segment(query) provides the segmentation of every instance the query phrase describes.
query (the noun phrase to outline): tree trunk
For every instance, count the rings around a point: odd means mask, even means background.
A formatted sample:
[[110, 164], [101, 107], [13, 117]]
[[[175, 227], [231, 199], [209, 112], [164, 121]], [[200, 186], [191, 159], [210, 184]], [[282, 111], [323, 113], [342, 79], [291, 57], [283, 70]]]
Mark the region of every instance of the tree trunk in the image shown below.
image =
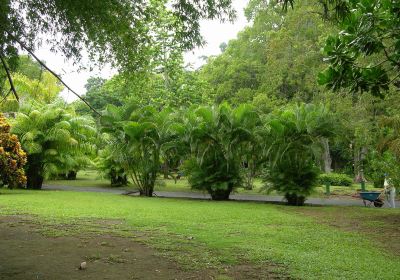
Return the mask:
[[331, 173], [332, 171], [331, 164], [332, 166], [332, 159], [330, 155], [329, 145], [329, 141], [327, 138], [323, 138], [322, 141], [323, 148], [324, 150], [322, 155], [323, 165], [323, 171], [326, 173]]
[[30, 189], [41, 189], [42, 187], [43, 182], [44, 178], [42, 175], [43, 170], [42, 169], [40, 166], [30, 165], [29, 165], [27, 169], [26, 176], [27, 174], [27, 188]]
[[109, 173], [111, 184], [111, 186], [115, 186], [117, 182], [117, 175], [115, 169], [111, 168]]
[[164, 162], [162, 166], [163, 173], [164, 179], [168, 179], [169, 177], [168, 178], [169, 174], [169, 169], [168, 162]]
[[244, 189], [248, 190], [252, 190], [254, 187], [254, 181], [256, 170], [254, 161], [250, 160], [246, 163], [245, 163], [243, 167], [245, 171], [245, 180]]
[[303, 196], [295, 194], [291, 194], [287, 193], [286, 192], [285, 197], [289, 205], [296, 206], [303, 206], [305, 202], [306, 198]]
[[233, 185], [228, 186], [228, 189], [221, 189], [213, 190], [209, 189], [208, 191], [211, 196], [212, 200], [222, 201], [223, 200], [229, 200], [230, 193], [231, 193], [233, 189]]
[[229, 200], [230, 192], [231, 191], [223, 190], [217, 190], [210, 192], [210, 193], [212, 200], [221, 201], [225, 200]]
[[73, 170], [72, 170], [68, 172], [67, 175], [67, 180], [76, 180], [77, 176], [77, 172]]
[[367, 149], [366, 147], [362, 147], [360, 148], [356, 148], [354, 154], [354, 174], [355, 176], [354, 181], [358, 183], [367, 181], [365, 180], [364, 174], [363, 165], [367, 151]]
[[127, 185], [128, 181], [127, 176], [125, 175], [120, 175], [124, 173], [117, 174], [116, 170], [112, 168], [110, 171], [110, 176], [111, 186], [114, 187], [118, 187]]
[[152, 197], [153, 195], [154, 190], [154, 186], [145, 186], [144, 188], [139, 190], [140, 196]]

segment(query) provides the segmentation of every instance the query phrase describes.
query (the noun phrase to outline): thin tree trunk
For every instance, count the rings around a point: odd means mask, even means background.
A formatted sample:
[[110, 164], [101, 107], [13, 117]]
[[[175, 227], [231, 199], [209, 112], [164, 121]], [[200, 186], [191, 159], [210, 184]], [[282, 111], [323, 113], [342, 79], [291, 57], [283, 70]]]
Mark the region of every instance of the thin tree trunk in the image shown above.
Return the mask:
[[67, 180], [76, 180], [77, 176], [77, 171], [73, 170], [72, 170], [68, 172], [67, 175]]
[[322, 157], [323, 163], [323, 169], [325, 173], [331, 173], [332, 171], [331, 164], [332, 166], [332, 159], [330, 155], [329, 142], [329, 141], [327, 138], [323, 138], [322, 141], [323, 149], [324, 149]]
[[168, 162], [164, 162], [162, 166], [163, 173], [164, 179], [168, 179], [169, 171], [169, 169]]
[[354, 156], [354, 171], [355, 177], [354, 181], [358, 183], [363, 182], [367, 181], [366, 180], [364, 176], [363, 163], [367, 152], [367, 148], [364, 146], [365, 147], [357, 148], [355, 149]]

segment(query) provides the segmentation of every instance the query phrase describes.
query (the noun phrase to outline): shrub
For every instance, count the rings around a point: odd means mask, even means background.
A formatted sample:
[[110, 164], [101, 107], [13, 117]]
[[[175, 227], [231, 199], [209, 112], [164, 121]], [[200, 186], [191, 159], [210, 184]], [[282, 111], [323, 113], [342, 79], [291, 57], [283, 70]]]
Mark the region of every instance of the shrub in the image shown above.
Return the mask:
[[189, 110], [186, 119], [186, 129], [187, 143], [190, 148], [190, 158], [184, 163], [184, 171], [192, 188], [207, 191], [211, 196], [213, 200], [228, 200], [230, 194], [233, 190], [241, 185], [242, 179], [242, 175], [240, 171], [240, 166], [243, 155], [250, 152], [246, 145], [252, 142], [254, 138], [252, 131], [258, 124], [258, 117], [251, 106], [243, 105], [233, 109], [226, 104], [223, 104], [218, 107], [210, 107], [206, 106], [200, 107], [195, 110]]
[[331, 115], [325, 106], [318, 106], [307, 104], [302, 104], [276, 113], [276, 115], [272, 115], [268, 123], [269, 137], [266, 138], [267, 161], [264, 179], [264, 188], [268, 191], [274, 190], [284, 195], [290, 205], [294, 205], [298, 206], [303, 205], [306, 198], [318, 184], [318, 177], [319, 171], [315, 164], [315, 159], [319, 157], [318, 152], [318, 148], [321, 141], [321, 137], [329, 137], [332, 133], [333, 124]]
[[113, 152], [110, 146], [106, 146], [105, 149], [99, 151], [99, 155], [97, 161], [97, 167], [100, 172], [105, 175], [106, 178], [110, 179], [111, 185], [112, 187], [116, 187], [125, 186], [128, 184], [128, 179], [123, 167], [116, 161], [114, 157]]
[[392, 152], [388, 151], [381, 153], [377, 151], [372, 151], [368, 156], [366, 165], [365, 172], [368, 181], [372, 182], [376, 188], [383, 188], [384, 180], [384, 173], [388, 174], [392, 182], [396, 185], [400, 185], [400, 164], [397, 158]]
[[151, 106], [147, 106], [137, 109], [135, 104], [127, 104], [127, 106], [117, 107], [112, 105], [108, 106], [101, 119], [101, 123], [103, 127], [103, 132], [108, 133], [111, 156], [109, 166], [112, 166], [114, 161], [114, 174], [109, 174], [119, 176], [123, 173], [127, 175], [135, 187], [139, 189], [140, 195], [152, 197], [159, 170], [162, 164], [161, 160], [166, 146], [171, 143], [169, 131], [169, 126], [173, 119], [172, 111], [166, 108], [161, 111]]
[[22, 149], [19, 141], [16, 135], [10, 134], [10, 126], [3, 115], [0, 113], [0, 185], [6, 185], [11, 188], [24, 186], [26, 182], [26, 178], [25, 173], [23, 168], [27, 161], [25, 152]]
[[303, 205], [307, 197], [311, 194], [313, 189], [317, 186], [319, 169], [315, 165], [313, 159], [309, 157], [304, 157], [300, 156], [296, 157], [295, 152], [291, 152], [285, 154], [272, 168], [268, 168], [263, 177], [264, 183], [264, 188], [268, 191], [275, 190], [279, 193], [283, 194], [289, 205], [294, 205], [299, 206]]
[[349, 176], [347, 174], [333, 173], [323, 173], [325, 174], [320, 174], [318, 179], [320, 184], [327, 184], [327, 183], [334, 186], [351, 186], [353, 182], [353, 179]]

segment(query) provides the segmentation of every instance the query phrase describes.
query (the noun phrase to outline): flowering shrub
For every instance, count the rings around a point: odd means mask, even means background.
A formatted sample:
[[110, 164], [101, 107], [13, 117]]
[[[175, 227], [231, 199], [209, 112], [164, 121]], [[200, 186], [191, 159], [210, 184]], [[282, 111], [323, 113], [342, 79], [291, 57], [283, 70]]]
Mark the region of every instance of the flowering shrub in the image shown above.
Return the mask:
[[23, 168], [27, 161], [26, 153], [22, 150], [21, 145], [16, 135], [10, 134], [10, 126], [5, 117], [0, 113], [0, 185], [6, 185], [11, 188], [24, 186], [26, 182], [26, 178], [25, 173]]

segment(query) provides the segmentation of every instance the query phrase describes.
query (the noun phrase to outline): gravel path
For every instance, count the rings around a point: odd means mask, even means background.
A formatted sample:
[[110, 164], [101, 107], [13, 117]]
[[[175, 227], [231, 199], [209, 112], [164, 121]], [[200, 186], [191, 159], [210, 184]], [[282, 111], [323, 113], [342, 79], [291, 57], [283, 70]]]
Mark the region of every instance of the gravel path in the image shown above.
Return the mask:
[[[90, 187], [83, 187], [61, 186], [44, 185], [42, 189], [47, 190], [77, 191], [78, 192], [96, 192], [118, 194], [127, 194], [128, 190], [112, 188]], [[336, 199], [314, 198], [310, 198], [306, 200], [306, 204], [315, 205], [323, 205], [346, 206], [364, 206], [361, 199]], [[282, 196], [253, 195], [234, 194], [230, 196], [230, 200], [243, 201], [268, 202], [273, 202], [278, 203], [284, 201]], [[158, 197], [175, 198], [204, 199], [210, 199], [209, 195], [205, 193], [183, 192], [178, 192], [156, 191], [154, 195]]]

